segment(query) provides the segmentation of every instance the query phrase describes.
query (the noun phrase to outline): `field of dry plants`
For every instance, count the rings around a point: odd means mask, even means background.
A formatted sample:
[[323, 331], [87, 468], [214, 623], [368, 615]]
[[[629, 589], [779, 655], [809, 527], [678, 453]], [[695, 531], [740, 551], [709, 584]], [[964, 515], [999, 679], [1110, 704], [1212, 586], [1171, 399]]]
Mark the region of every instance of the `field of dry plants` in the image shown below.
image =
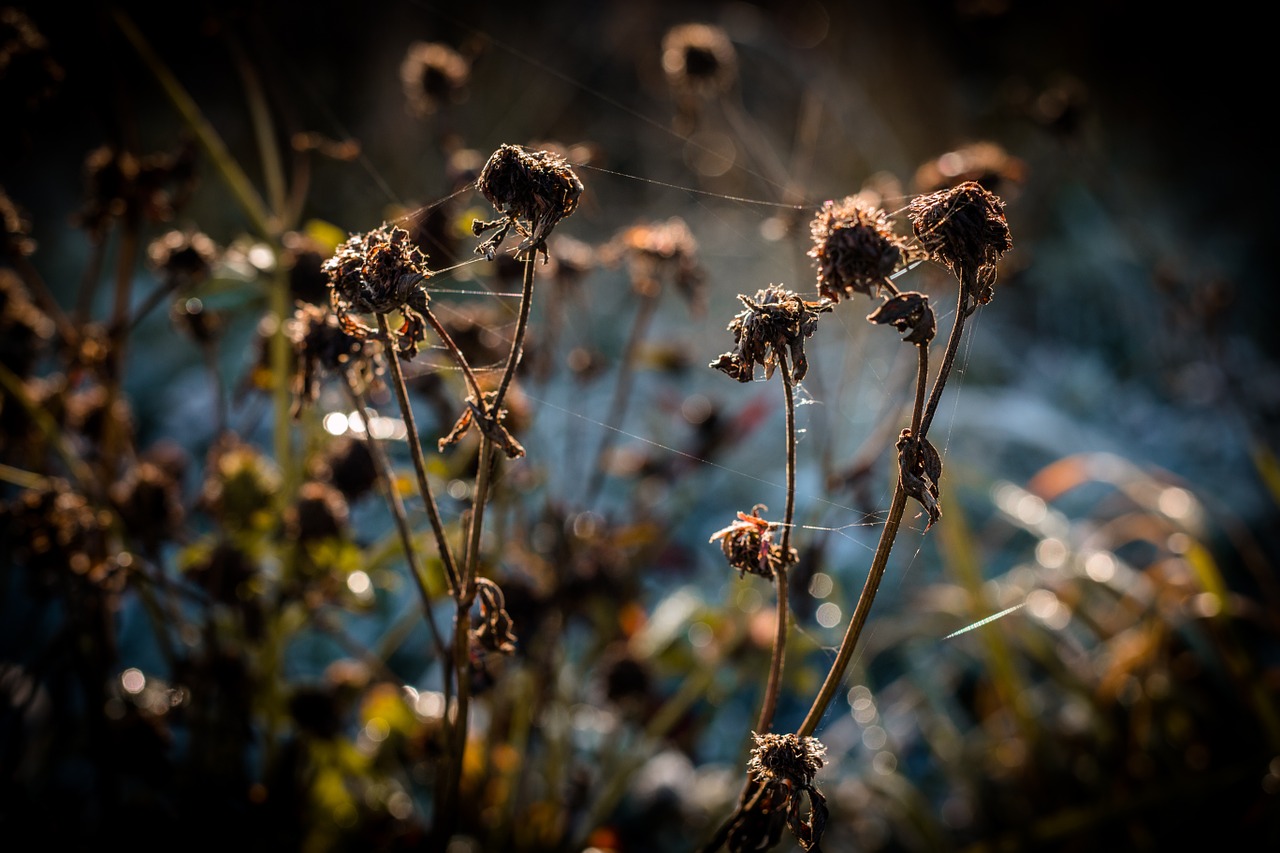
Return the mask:
[[640, 853], [644, 851], [1087, 851], [1280, 847], [1280, 383], [1268, 241], [1276, 225], [1256, 112], [1255, 34], [1229, 17], [1153, 22], [1136, 6], [985, 1], [862, 3], [276, 3], [0, 5], [0, 849], [21, 837], [61, 851], [159, 843], [192, 850]]

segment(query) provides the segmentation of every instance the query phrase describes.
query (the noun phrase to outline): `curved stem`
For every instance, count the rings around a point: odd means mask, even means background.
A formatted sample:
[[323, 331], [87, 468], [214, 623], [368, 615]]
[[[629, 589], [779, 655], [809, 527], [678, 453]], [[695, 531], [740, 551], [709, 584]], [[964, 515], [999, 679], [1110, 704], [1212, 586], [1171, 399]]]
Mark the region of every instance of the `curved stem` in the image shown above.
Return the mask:
[[776, 630], [766, 690], [755, 732], [762, 734], [768, 732], [771, 728], [780, 692], [788, 626], [788, 567], [790, 560], [790, 542], [795, 502], [796, 441], [794, 395], [790, 370], [785, 352], [778, 351], [778, 355], [781, 379], [784, 387], [786, 422], [786, 504], [782, 523], [781, 560], [775, 571], [776, 595]]
[[[365, 440], [374, 462], [376, 476], [387, 494], [387, 499], [403, 546], [410, 571], [420, 596], [425, 617], [431, 634], [442, 660], [448, 657], [446, 645], [435, 621], [431, 606], [430, 594], [427, 588], [409, 526], [403, 502], [392, 478], [390, 464], [382, 445], [370, 432], [367, 426], [369, 417], [363, 397], [357, 390], [350, 376], [344, 371], [345, 386], [350, 399], [366, 425]], [[446, 696], [449, 689], [447, 677], [445, 683]]]
[[406, 426], [407, 436], [420, 491], [437, 543], [451, 591], [457, 596], [460, 585], [458, 572], [434, 498], [425, 472], [425, 459], [395, 346], [385, 315], [378, 313], [377, 320], [381, 339], [386, 350], [387, 360], [391, 368], [395, 393]]
[[478, 401], [483, 401], [483, 393], [476, 377], [468, 361], [439, 319], [434, 313], [428, 309], [422, 314], [448, 350], [462, 372], [471, 395]]
[[969, 287], [963, 279], [960, 283], [956, 312], [956, 318], [952, 328], [939, 372], [935, 380], [919, 430], [913, 430], [913, 435], [922, 440], [930, 427], [944, 387], [955, 360], [963, 330], [965, 320], [972, 309], [968, 302]]

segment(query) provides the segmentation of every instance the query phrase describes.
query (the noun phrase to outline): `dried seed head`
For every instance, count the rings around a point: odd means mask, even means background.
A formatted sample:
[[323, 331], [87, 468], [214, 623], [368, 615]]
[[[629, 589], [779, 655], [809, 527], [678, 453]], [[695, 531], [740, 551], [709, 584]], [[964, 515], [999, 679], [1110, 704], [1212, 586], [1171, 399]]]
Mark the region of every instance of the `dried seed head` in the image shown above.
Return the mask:
[[885, 300], [880, 307], [867, 316], [868, 321], [877, 324], [891, 324], [900, 332], [906, 333], [904, 341], [920, 345], [926, 345], [933, 340], [936, 333], [936, 320], [926, 294], [912, 291], [900, 293]]
[[798, 561], [797, 551], [791, 547], [785, 555], [781, 545], [773, 541], [774, 534], [778, 527], [777, 523], [767, 521], [758, 515], [764, 507], [758, 504], [750, 514], [738, 512], [736, 521], [712, 535], [709, 542], [720, 540], [723, 553], [731, 566], [739, 570], [741, 578], [748, 572], [772, 580], [778, 568]]
[[824, 764], [825, 746], [816, 738], [785, 734], [766, 733], [762, 735], [752, 732], [755, 744], [747, 767], [756, 779], [767, 781], [786, 781], [798, 787], [811, 785], [817, 772]]
[[358, 313], [387, 313], [399, 311], [405, 320], [396, 333], [398, 350], [403, 358], [413, 358], [426, 335], [424, 313], [428, 310], [429, 298], [424, 282], [432, 273], [427, 266], [428, 256], [413, 242], [406, 229], [385, 225], [364, 234], [352, 235], [322, 266], [329, 278], [331, 305], [345, 331], [354, 336], [365, 338], [377, 336], [375, 330], [359, 321], [354, 315]]
[[130, 467], [121, 479], [111, 485], [110, 496], [127, 531], [141, 542], [148, 551], [153, 550], [161, 542], [175, 537], [181, 526], [184, 515], [181, 484], [173, 471], [155, 462], [143, 460]]
[[972, 181], [978, 183], [990, 192], [997, 192], [1007, 185], [1020, 185], [1026, 177], [1026, 164], [1021, 160], [1011, 155], [997, 143], [984, 141], [970, 144], [945, 153], [919, 167], [915, 174], [913, 183], [917, 192], [930, 193], [947, 189], [961, 183]]
[[625, 260], [633, 289], [642, 296], [655, 297], [661, 292], [663, 281], [671, 281], [697, 314], [705, 310], [704, 286], [706, 275], [698, 259], [698, 244], [686, 222], [678, 216], [666, 220], [639, 224], [622, 229], [599, 250], [602, 262], [612, 265]]
[[317, 399], [321, 380], [325, 374], [338, 373], [354, 366], [365, 364], [372, 351], [366, 338], [350, 334], [336, 315], [309, 303], [301, 302], [286, 326], [285, 332], [293, 347], [296, 356], [292, 390], [294, 397], [293, 414], [296, 418], [303, 408]]
[[175, 286], [197, 284], [208, 277], [219, 254], [218, 247], [208, 235], [197, 231], [185, 231], [174, 229], [158, 237], [149, 244], [147, 253], [150, 263], [160, 274], [165, 282]]
[[42, 488], [24, 491], [9, 503], [0, 507], [0, 531], [8, 541], [15, 543], [14, 556], [31, 571], [33, 580], [42, 585], [60, 587], [70, 577], [105, 591], [114, 592], [122, 589], [126, 574], [112, 555], [119, 549], [110, 547], [110, 515], [99, 510], [83, 496], [73, 491], [65, 481], [54, 479]]
[[742, 293], [738, 297], [746, 307], [731, 320], [727, 328], [734, 333], [735, 349], [722, 355], [709, 365], [740, 382], [751, 382], [754, 378], [754, 370], [757, 363], [764, 368], [766, 379], [771, 377], [782, 352], [789, 352], [791, 359], [790, 379], [793, 385], [799, 383], [807, 373], [807, 358], [804, 348], [805, 339], [816, 331], [818, 315], [832, 310], [832, 303], [825, 300], [810, 302], [803, 300], [793, 292], [774, 285], [758, 292], [753, 300]]
[[409, 111], [419, 117], [430, 115], [447, 103], [461, 100], [464, 95], [470, 72], [470, 62], [450, 46], [441, 43], [415, 42], [409, 48], [400, 67], [401, 79]]
[[275, 463], [257, 448], [241, 441], [233, 435], [225, 435], [211, 449], [201, 496], [202, 505], [218, 520], [234, 529], [261, 528], [271, 523], [276, 498], [282, 486], [281, 474]]
[[662, 39], [662, 67], [670, 86], [680, 95], [710, 96], [727, 92], [737, 77], [736, 53], [732, 43], [725, 31], [718, 27], [701, 23], [686, 23], [670, 28]]
[[77, 216], [78, 223], [93, 234], [101, 235], [113, 219], [132, 213], [151, 222], [168, 222], [189, 198], [195, 186], [195, 144], [187, 140], [176, 151], [155, 153], [142, 157], [107, 146], [96, 149], [87, 156], [84, 164], [86, 198]]
[[476, 181], [476, 187], [503, 217], [492, 222], [473, 221], [473, 233], [478, 236], [486, 231], [495, 230], [494, 234], [477, 247], [476, 252], [492, 259], [511, 226], [524, 237], [517, 254], [529, 258], [539, 252], [547, 256], [546, 240], [556, 224], [576, 209], [584, 186], [565, 159], [550, 151], [529, 151], [518, 145], [502, 144], [489, 158]]
[[290, 231], [283, 235], [282, 240], [284, 251], [281, 264], [288, 271], [290, 292], [294, 299], [320, 305], [327, 303], [329, 290], [329, 279], [323, 265], [328, 255], [327, 248], [314, 238], [304, 232]]
[[983, 305], [990, 301], [996, 276], [996, 265], [1001, 256], [1013, 246], [1001, 199], [972, 180], [952, 188], [916, 198], [909, 204], [908, 213], [917, 237], [930, 255], [953, 272], [971, 297]]
[[812, 246], [807, 255], [815, 259], [819, 292], [821, 296], [836, 302], [857, 292], [873, 296], [882, 288], [893, 290], [888, 278], [910, 259], [904, 239], [893, 230], [892, 222], [885, 212], [867, 204], [854, 195], [839, 201], [826, 201], [811, 222]]

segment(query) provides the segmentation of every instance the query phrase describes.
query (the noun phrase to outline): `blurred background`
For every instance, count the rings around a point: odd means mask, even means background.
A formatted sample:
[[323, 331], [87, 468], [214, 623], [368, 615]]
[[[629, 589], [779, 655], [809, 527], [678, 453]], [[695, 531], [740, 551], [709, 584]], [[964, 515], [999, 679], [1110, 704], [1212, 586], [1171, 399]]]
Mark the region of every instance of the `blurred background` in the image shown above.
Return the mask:
[[[341, 483], [341, 455], [364, 434], [337, 382], [325, 384], [291, 429], [297, 458], [278, 459], [283, 373], [270, 359], [272, 281], [288, 280], [291, 297], [326, 305], [318, 263], [350, 234], [400, 222], [432, 258], [431, 303], [476, 365], [501, 364], [515, 324], [520, 268], [476, 259], [469, 223], [493, 210], [468, 184], [502, 142], [564, 152], [587, 189], [539, 268], [529, 345], [509, 406], [527, 456], [502, 468], [485, 572], [502, 583], [521, 646], [513, 657], [481, 662], [456, 850], [692, 850], [730, 810], [740, 788], [772, 637], [772, 587], [729, 567], [710, 536], [758, 503], [779, 518], [785, 499], [782, 395], [776, 379], [739, 385], [706, 365], [734, 345], [726, 326], [747, 295], [774, 283], [816, 299], [808, 222], [823, 201], [864, 192], [892, 214], [918, 194], [977, 179], [1003, 199], [1013, 239], [990, 302], [972, 317], [931, 437], [943, 455], [942, 520], [928, 531], [912, 503], [858, 656], [816, 735], [827, 745], [828, 850], [1082, 850], [1280, 841], [1280, 608], [1277, 431], [1280, 401], [1270, 236], [1275, 230], [1262, 29], [1234, 3], [1186, 17], [1139, 3], [911, 2], [436, 4], [432, 3], [7, 4], [0, 27], [1, 173], [5, 210], [4, 584], [0, 607], [0, 833], [31, 829], [79, 846], [106, 834], [319, 850], [420, 849], [432, 816], [441, 674], [381, 496]], [[893, 441], [909, 417], [915, 353], [864, 319], [874, 304], [856, 296], [821, 318], [800, 390], [794, 621], [776, 731], [798, 727], [837, 647], [865, 575], [894, 486]], [[109, 471], [108, 503], [129, 522], [123, 543], [90, 545], [62, 498], [31, 497], [76, 465]], [[427, 448], [452, 427], [463, 393], [442, 352], [428, 347], [408, 368]], [[465, 442], [430, 459], [447, 522], [464, 512], [475, 447]], [[896, 282], [930, 294], [944, 335], [954, 316], [955, 279], [924, 264]], [[224, 165], [232, 160], [288, 228], [272, 239], [258, 231]], [[711, 71], [687, 65], [671, 29], [705, 23], [721, 38]], [[143, 460], [168, 470], [176, 504], [132, 503]], [[375, 396], [398, 469], [411, 471], [393, 398]], [[315, 510], [323, 522], [304, 570], [281, 557]], [[73, 357], [57, 349], [53, 301], [82, 333]], [[94, 376], [128, 411], [94, 408]], [[107, 330], [108, 356], [87, 355], [95, 322]], [[226, 145], [220, 162], [197, 132], [204, 121]], [[76, 561], [102, 550], [101, 578]], [[173, 264], [178, 247], [200, 256], [193, 269]]]

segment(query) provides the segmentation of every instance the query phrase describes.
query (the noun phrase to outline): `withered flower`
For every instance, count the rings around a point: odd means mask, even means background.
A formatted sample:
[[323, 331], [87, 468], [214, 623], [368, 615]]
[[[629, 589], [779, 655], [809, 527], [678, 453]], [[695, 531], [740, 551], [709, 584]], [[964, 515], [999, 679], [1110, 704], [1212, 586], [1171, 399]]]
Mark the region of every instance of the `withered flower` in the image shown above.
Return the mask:
[[78, 223], [94, 235], [100, 237], [112, 219], [125, 216], [128, 211], [151, 222], [169, 221], [190, 197], [195, 185], [195, 143], [187, 139], [176, 151], [155, 153], [142, 157], [108, 146], [102, 146], [89, 153], [84, 164], [86, 199], [77, 216]]
[[858, 292], [873, 296], [883, 289], [895, 292], [889, 277], [911, 259], [903, 237], [894, 231], [892, 221], [884, 211], [868, 204], [854, 195], [839, 201], [827, 200], [814, 217], [810, 227], [813, 244], [807, 254], [816, 261], [819, 295], [837, 302]]
[[727, 92], [737, 77], [736, 51], [724, 29], [703, 23], [686, 23], [672, 27], [663, 37], [661, 45], [663, 70], [672, 89], [680, 95], [710, 96]]
[[980, 141], [949, 151], [917, 168], [913, 181], [916, 191], [926, 193], [936, 192], [969, 181], [976, 182], [994, 193], [1006, 185], [1015, 186], [1022, 183], [1026, 175], [1026, 164], [994, 142]]
[[625, 259], [633, 290], [644, 296], [655, 297], [660, 293], [663, 280], [671, 281], [690, 305], [695, 315], [702, 312], [705, 300], [703, 291], [706, 275], [698, 259], [698, 244], [686, 222], [681, 217], [672, 217], [666, 220], [634, 225], [622, 230], [598, 252], [602, 261], [611, 265]]
[[158, 237], [148, 245], [147, 254], [152, 267], [158, 271], [166, 284], [175, 287], [197, 284], [207, 278], [218, 257], [218, 247], [208, 235], [197, 231], [186, 231], [174, 229]]
[[936, 319], [926, 294], [912, 291], [900, 293], [885, 300], [880, 307], [867, 316], [868, 322], [892, 325], [900, 332], [907, 333], [903, 340], [910, 343], [925, 345], [932, 341], [936, 333]]
[[734, 333], [735, 348], [708, 365], [743, 383], [753, 381], [755, 365], [764, 367], [766, 379], [770, 378], [778, 362], [779, 354], [785, 351], [790, 353], [792, 365], [790, 378], [793, 385], [799, 383], [807, 373], [807, 360], [803, 342], [816, 331], [818, 315], [832, 310], [832, 303], [824, 299], [815, 303], [803, 300], [793, 292], [773, 285], [757, 292], [754, 299], [740, 293], [738, 297], [746, 307], [731, 320], [727, 328]]
[[483, 650], [508, 655], [513, 654], [516, 649], [517, 639], [513, 631], [513, 622], [506, 609], [505, 599], [501, 589], [494, 581], [481, 577], [476, 579], [476, 589], [480, 612], [480, 624], [472, 630], [471, 637]]
[[183, 522], [182, 485], [171, 469], [154, 461], [142, 460], [129, 468], [121, 479], [111, 485], [109, 494], [128, 532], [139, 540], [149, 553], [154, 553], [161, 542], [176, 537]]
[[937, 521], [941, 515], [938, 500], [940, 494], [939, 483], [942, 471], [942, 463], [938, 451], [927, 439], [919, 440], [915, 439], [908, 428], [902, 430], [896, 444], [898, 450], [900, 477], [903, 488], [907, 494], [921, 504], [929, 516], [928, 527]]
[[423, 117], [432, 114], [448, 102], [460, 100], [464, 93], [470, 72], [470, 65], [467, 59], [448, 45], [432, 42], [416, 42], [411, 44], [401, 64], [400, 71], [401, 80], [409, 111], [416, 116]]
[[292, 413], [295, 418], [299, 416], [303, 408], [317, 399], [322, 377], [327, 374], [338, 373], [362, 364], [368, 365], [367, 356], [371, 354], [368, 341], [364, 338], [350, 333], [336, 315], [310, 303], [299, 302], [293, 316], [286, 324], [285, 332], [296, 353], [296, 368], [292, 383], [293, 404]]
[[363, 323], [354, 315], [361, 313], [388, 313], [398, 311], [403, 315], [402, 325], [396, 330], [397, 348], [402, 358], [413, 359], [426, 335], [426, 324], [423, 315], [428, 311], [429, 295], [423, 283], [432, 273], [427, 266], [428, 257], [411, 239], [407, 230], [394, 226], [384, 225], [365, 234], [352, 235], [322, 266], [329, 278], [331, 304], [344, 330], [355, 337], [368, 338], [377, 336], [377, 331]]
[[908, 215], [913, 224], [915, 234], [930, 256], [942, 263], [956, 275], [968, 296], [985, 305], [992, 297], [998, 259], [1013, 246], [1002, 199], [971, 180], [949, 189], [916, 198], [908, 206]]
[[232, 434], [226, 434], [219, 439], [209, 451], [206, 478], [201, 490], [201, 505], [226, 526], [236, 529], [262, 528], [271, 522], [277, 496], [283, 484], [280, 471], [275, 462], [256, 447], [242, 441]]
[[546, 241], [556, 224], [576, 210], [584, 186], [565, 159], [550, 151], [529, 151], [518, 145], [502, 144], [489, 158], [476, 181], [476, 187], [502, 216], [490, 222], [474, 220], [471, 231], [477, 236], [493, 229], [494, 233], [474, 250], [492, 260], [512, 226], [525, 238], [516, 253], [526, 260], [541, 252], [545, 260], [548, 255]]
[[371, 453], [365, 441], [344, 437], [330, 442], [321, 454], [313, 459], [309, 470], [314, 479], [328, 483], [341, 492], [349, 504], [370, 493], [377, 482], [377, 470]]
[[329, 278], [323, 266], [328, 254], [327, 248], [306, 232], [290, 231], [282, 236], [283, 255], [280, 262], [288, 272], [290, 293], [295, 299], [317, 304], [324, 304], [328, 298], [329, 288]]
[[496, 399], [496, 390], [485, 393], [485, 408], [481, 409], [474, 396], [467, 396], [467, 406], [447, 435], [439, 439], [438, 446], [440, 452], [456, 443], [468, 432], [473, 424], [497, 446], [502, 448], [509, 458], [517, 458], [525, 455], [524, 449], [504, 425], [508, 412], [505, 407], [496, 412], [492, 412], [493, 403]]
[[8, 504], [0, 505], [0, 532], [17, 545], [14, 552], [17, 559], [33, 571], [34, 580], [50, 586], [61, 583], [64, 577], [76, 577], [103, 591], [116, 592], [123, 587], [126, 577], [124, 566], [112, 556], [118, 549], [110, 546], [110, 518], [62, 480], [51, 478], [43, 488], [25, 490]]
[[771, 580], [779, 567], [797, 562], [798, 554], [794, 548], [789, 548], [788, 553], [784, 555], [781, 544], [772, 541], [779, 526], [776, 522], [769, 522], [758, 514], [764, 507], [757, 504], [750, 514], [737, 512], [737, 521], [711, 535], [709, 542], [720, 540], [723, 553], [731, 566], [738, 569], [742, 578], [747, 572]]

